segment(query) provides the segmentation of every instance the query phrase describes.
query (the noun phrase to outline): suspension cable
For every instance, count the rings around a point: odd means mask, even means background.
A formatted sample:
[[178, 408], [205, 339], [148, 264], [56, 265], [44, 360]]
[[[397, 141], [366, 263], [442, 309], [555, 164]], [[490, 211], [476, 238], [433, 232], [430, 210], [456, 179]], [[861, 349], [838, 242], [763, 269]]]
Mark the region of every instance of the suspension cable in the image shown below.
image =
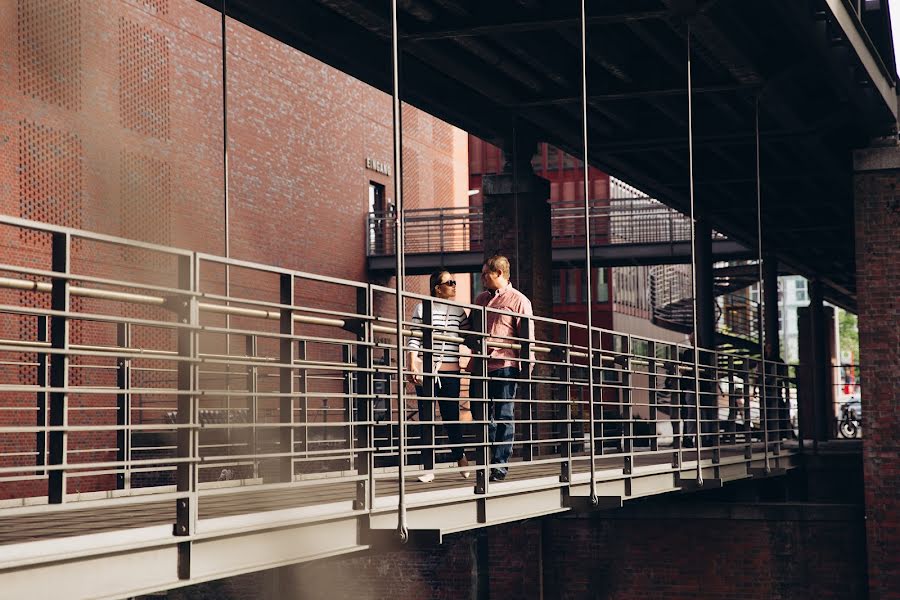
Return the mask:
[[697, 276], [695, 200], [693, 166], [692, 98], [691, 33], [689, 21], [687, 27], [687, 83], [688, 117], [689, 167], [689, 184], [691, 257], [692, 301], [693, 327], [692, 325], [694, 363], [693, 376], [694, 380], [695, 420], [696, 482], [698, 486], [703, 486], [703, 479], [701, 467], [701, 436], [699, 368], [698, 311], [698, 295]]
[[392, 112], [395, 212], [396, 299], [396, 365], [399, 432], [398, 441], [398, 478], [399, 490], [397, 531], [401, 541], [405, 543], [409, 538], [407, 520], [405, 490], [406, 432], [404, 365], [403, 339], [404, 281], [405, 268], [404, 261], [402, 174], [402, 153], [401, 106], [399, 94], [399, 39], [397, 9], [397, 0], [391, 0], [392, 54]]
[[764, 467], [767, 474], [771, 472], [769, 452], [769, 431], [766, 380], [766, 363], [765, 316], [767, 307], [765, 305], [765, 282], [763, 266], [761, 212], [760, 139], [759, 116], [759, 93], [755, 99], [755, 141], [756, 163], [756, 202], [758, 267], [759, 301], [760, 339], [760, 364], [761, 368], [760, 379], [760, 413], [763, 424], [764, 446]]
[[590, 500], [592, 505], [596, 506], [599, 502], [597, 493], [596, 480], [595, 412], [593, 396], [594, 390], [593, 363], [592, 293], [589, 201], [588, 130], [586, 58], [586, 17], [585, 0], [581, 0], [581, 46], [582, 104], [583, 168], [584, 205], [585, 251], [585, 268], [587, 292], [586, 297], [587, 352], [588, 358], [588, 392], [590, 431]]

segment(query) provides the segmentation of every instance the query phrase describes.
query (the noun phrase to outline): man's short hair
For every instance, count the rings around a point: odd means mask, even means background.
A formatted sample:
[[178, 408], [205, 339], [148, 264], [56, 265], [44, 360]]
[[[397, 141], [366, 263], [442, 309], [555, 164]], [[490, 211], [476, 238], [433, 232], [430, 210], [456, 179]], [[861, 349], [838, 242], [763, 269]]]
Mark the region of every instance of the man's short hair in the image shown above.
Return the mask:
[[484, 261], [489, 270], [496, 272], [500, 272], [507, 280], [510, 276], [510, 264], [508, 259], [502, 255], [497, 254]]

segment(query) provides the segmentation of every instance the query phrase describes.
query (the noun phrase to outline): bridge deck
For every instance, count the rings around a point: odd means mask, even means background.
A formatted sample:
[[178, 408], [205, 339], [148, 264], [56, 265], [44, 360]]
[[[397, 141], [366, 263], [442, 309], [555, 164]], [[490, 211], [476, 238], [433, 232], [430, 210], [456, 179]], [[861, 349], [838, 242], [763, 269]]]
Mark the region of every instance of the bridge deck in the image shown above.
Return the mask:
[[[149, 494], [144, 503], [92, 507], [93, 501], [71, 502], [66, 510], [47, 512], [45, 505], [34, 506], [34, 512], [7, 516], [0, 509], [0, 546], [161, 525], [174, 524], [176, 517], [175, 504], [167, 500], [156, 501]], [[332, 504], [336, 513], [343, 510], [347, 500], [354, 497], [355, 483], [341, 476], [340, 471], [315, 476], [331, 476], [336, 481], [313, 486], [276, 488], [259, 484], [227, 489], [236, 493], [204, 495], [201, 491], [198, 508], [200, 520], [296, 508], [318, 508], [310, 516], [328, 514], [322, 508]], [[442, 464], [435, 469], [435, 479], [428, 483], [417, 481], [422, 469], [413, 466], [406, 473], [406, 500], [413, 505], [421, 498], [439, 491], [454, 491], [454, 502], [468, 490], [475, 500], [474, 486], [476, 480], [474, 469], [470, 478], [464, 479], [457, 471], [445, 468], [456, 465]], [[494, 492], [502, 493], [513, 486], [527, 489], [532, 483], [558, 476], [560, 472], [559, 464], [551, 462], [539, 464], [512, 461], [506, 482], [492, 484]], [[379, 468], [375, 475], [377, 482], [376, 507], [396, 504], [398, 493], [397, 468]], [[634, 468], [671, 465], [677, 451], [668, 449], [655, 452], [643, 451], [634, 454]], [[624, 454], [596, 457], [596, 469], [600, 478], [621, 477]], [[573, 457], [572, 474], [588, 474], [590, 470], [587, 454]], [[720, 448], [720, 458], [743, 457], [745, 446], [726, 446]], [[783, 442], [783, 456], [792, 455], [797, 448], [794, 442]], [[683, 457], [688, 465], [697, 454], [692, 450], [683, 450]], [[701, 451], [702, 459], [711, 459], [713, 452], [711, 447]], [[756, 441], [753, 445], [754, 452], [762, 451], [764, 445]], [[77, 508], [82, 502], [86, 508]]]

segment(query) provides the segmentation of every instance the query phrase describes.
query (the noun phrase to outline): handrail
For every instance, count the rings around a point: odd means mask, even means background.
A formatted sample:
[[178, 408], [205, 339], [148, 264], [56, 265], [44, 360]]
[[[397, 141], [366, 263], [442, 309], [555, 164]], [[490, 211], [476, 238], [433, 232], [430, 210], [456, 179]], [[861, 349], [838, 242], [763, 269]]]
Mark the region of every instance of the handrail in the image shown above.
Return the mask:
[[[588, 461], [619, 461], [618, 479], [640, 477], [634, 467], [636, 456], [659, 457], [660, 469], [679, 475], [703, 447], [701, 460], [719, 466], [728, 451], [748, 470], [766, 453], [783, 451], [781, 438], [761, 448], [760, 417], [769, 414], [777, 435], [794, 434], [780, 419], [796, 404], [796, 371], [772, 363], [762, 381], [758, 361], [702, 349], [699, 364], [688, 346], [594, 327], [590, 349], [585, 325], [537, 316], [526, 320], [535, 337], [489, 337], [487, 333], [449, 331], [408, 321], [412, 304], [430, 297], [404, 292], [406, 313], [397, 321], [391, 288], [199, 253], [172, 252], [180, 260], [177, 274], [118, 264], [116, 277], [92, 283], [92, 261], [79, 256], [78, 238], [95, 239], [92, 233], [15, 220], [14, 225], [54, 233], [51, 251], [72, 256], [68, 269], [36, 274], [28, 267], [6, 264], [0, 287], [14, 292], [0, 310], [21, 325], [19, 338], [0, 339], [1, 361], [16, 378], [0, 387], [0, 407], [6, 412], [0, 436], [17, 436], [0, 451], [0, 489], [24, 502], [67, 503], [95, 494], [127, 496], [146, 492], [146, 502], [177, 487], [178, 526], [190, 531], [214, 481], [242, 483], [230, 493], [351, 482], [344, 492], [363, 511], [385, 511], [402, 476], [412, 485], [423, 468], [415, 463], [435, 464], [453, 447], [443, 427], [457, 425], [469, 428], [458, 445], [490, 456], [488, 396], [475, 393], [491, 381], [485, 364], [499, 348], [532, 352], [511, 359], [522, 368], [515, 381], [525, 392], [515, 401], [517, 437], [510, 477], [517, 478], [521, 466], [556, 471], [560, 484], [574, 494], [585, 483]], [[396, 357], [412, 336], [421, 339], [422, 353], [444, 352], [435, 343], [462, 344], [458, 352], [469, 371], [456, 375], [473, 413], [471, 422], [422, 417], [415, 402], [398, 407]], [[475, 495], [495, 493], [487, 477], [490, 458], [472, 466], [441, 468], [441, 476], [456, 476], [467, 468], [480, 474]], [[767, 384], [783, 390], [784, 406], [760, 406], [760, 389]], [[233, 266], [231, 295], [223, 295], [214, 275], [224, 263]], [[411, 443], [403, 450], [408, 466], [403, 475], [393, 467], [400, 461], [399, 427], [405, 427]], [[423, 373], [426, 390], [436, 387], [438, 372]], [[460, 304], [482, 322], [487, 308]], [[178, 279], [175, 284], [141, 288], [147, 277], [157, 282]], [[690, 414], [690, 394], [699, 396], [700, 415]], [[114, 246], [130, 247], [130, 240], [102, 238]], [[596, 371], [594, 386], [589, 385], [588, 365]], [[685, 424], [700, 421], [697, 431], [685, 430]], [[225, 335], [232, 336], [231, 351], [225, 351]], [[326, 484], [316, 478], [321, 471], [330, 474]], [[103, 263], [122, 258], [117, 249]]]
[[[616, 244], [667, 243], [690, 240], [690, 222], [686, 216], [652, 199], [647, 198], [597, 199], [590, 201], [588, 219], [591, 243], [601, 245]], [[442, 253], [478, 250], [483, 249], [483, 213], [481, 207], [468, 206], [415, 209], [404, 211], [405, 232], [404, 247], [407, 253]], [[583, 245], [585, 221], [583, 203], [574, 201], [559, 201], [551, 203], [551, 241], [556, 248]], [[367, 256], [389, 256], [394, 254], [393, 224], [395, 217], [394, 211], [369, 212], [366, 222]], [[714, 239], [723, 239], [723, 235], [713, 232]]]

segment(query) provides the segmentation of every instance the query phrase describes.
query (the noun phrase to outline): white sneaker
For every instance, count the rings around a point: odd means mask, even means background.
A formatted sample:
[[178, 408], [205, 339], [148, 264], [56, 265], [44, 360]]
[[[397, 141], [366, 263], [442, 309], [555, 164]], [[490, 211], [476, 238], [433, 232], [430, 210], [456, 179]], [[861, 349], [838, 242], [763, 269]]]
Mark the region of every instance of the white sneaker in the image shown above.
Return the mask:
[[429, 483], [433, 481], [435, 477], [434, 473], [429, 471], [429, 472], [424, 473], [418, 477], [418, 481], [425, 483]]

